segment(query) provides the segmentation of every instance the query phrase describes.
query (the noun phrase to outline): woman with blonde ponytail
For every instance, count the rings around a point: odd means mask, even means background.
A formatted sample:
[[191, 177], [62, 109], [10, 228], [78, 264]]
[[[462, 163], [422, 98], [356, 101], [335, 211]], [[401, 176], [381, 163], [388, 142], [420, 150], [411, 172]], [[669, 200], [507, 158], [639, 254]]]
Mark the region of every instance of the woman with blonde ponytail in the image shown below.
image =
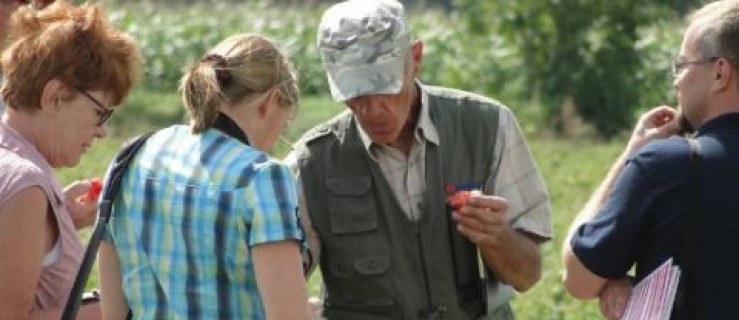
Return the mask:
[[289, 169], [266, 153], [275, 143], [290, 118], [295, 114], [299, 97], [296, 76], [288, 60], [269, 40], [257, 35], [237, 35], [224, 40], [187, 70], [180, 83], [180, 91], [190, 119], [188, 125], [175, 125], [154, 133], [135, 157], [121, 183], [109, 230], [110, 236], [100, 249], [100, 268], [104, 315], [111, 320], [124, 318], [129, 307], [135, 319], [308, 319], [309, 311], [298, 243], [302, 235], [297, 223], [295, 182]]

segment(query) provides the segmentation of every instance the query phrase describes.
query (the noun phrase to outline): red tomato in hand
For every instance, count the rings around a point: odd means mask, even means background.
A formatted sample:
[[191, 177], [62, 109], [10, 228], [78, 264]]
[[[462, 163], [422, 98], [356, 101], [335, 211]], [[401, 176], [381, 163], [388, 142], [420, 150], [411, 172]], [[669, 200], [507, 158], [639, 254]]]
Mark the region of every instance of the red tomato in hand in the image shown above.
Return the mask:
[[87, 201], [97, 201], [99, 197], [102, 190], [102, 183], [101, 179], [97, 178], [93, 178], [92, 180], [91, 178], [91, 184], [90, 188], [85, 196], [85, 197]]
[[472, 196], [472, 191], [466, 190], [461, 190], [463, 191], [458, 191], [453, 194], [453, 195], [448, 197], [447, 199], [447, 203], [451, 206], [454, 211], [459, 210], [466, 202], [469, 197]]

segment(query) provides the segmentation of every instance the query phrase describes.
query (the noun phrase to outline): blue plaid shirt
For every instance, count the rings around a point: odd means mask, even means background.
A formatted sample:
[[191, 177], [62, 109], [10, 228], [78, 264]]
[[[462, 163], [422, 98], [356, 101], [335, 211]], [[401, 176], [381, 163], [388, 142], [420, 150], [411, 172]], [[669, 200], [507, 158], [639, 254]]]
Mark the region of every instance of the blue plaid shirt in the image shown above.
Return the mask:
[[215, 129], [210, 129], [200, 134], [192, 134], [187, 126], [174, 126], [155, 133], [138, 153], [122, 182], [108, 230], [120, 257], [124, 292], [136, 319], [264, 319], [264, 313], [255, 278], [250, 247], [265, 243], [302, 238], [297, 222], [295, 183], [288, 168], [265, 154]]

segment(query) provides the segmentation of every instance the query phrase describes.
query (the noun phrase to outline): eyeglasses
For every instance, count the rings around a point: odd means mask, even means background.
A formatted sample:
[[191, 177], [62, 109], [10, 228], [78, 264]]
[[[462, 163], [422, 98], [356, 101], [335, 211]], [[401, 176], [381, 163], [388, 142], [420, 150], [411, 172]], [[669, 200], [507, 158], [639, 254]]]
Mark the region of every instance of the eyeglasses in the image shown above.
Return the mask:
[[95, 106], [95, 110], [97, 114], [99, 119], [98, 118], [97, 126], [103, 126], [112, 115], [114, 111], [114, 108], [108, 108], [104, 106], [101, 102], [88, 93], [83, 90], [77, 89], [77, 90], [93, 102]]
[[676, 77], [681, 74], [684, 69], [691, 65], [698, 64], [712, 63], [721, 58], [719, 57], [711, 57], [707, 58], [690, 61], [681, 61], [677, 60], [673, 62], [672, 71], [672, 76]]

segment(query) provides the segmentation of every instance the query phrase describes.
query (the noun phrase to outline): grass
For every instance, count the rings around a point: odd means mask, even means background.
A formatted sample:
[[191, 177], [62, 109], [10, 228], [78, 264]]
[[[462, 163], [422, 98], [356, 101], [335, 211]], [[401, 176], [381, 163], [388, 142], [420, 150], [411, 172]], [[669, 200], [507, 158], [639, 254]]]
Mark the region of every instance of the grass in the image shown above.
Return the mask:
[[547, 184], [552, 203], [552, 214], [554, 239], [542, 246], [543, 264], [542, 280], [528, 292], [518, 295], [513, 302], [513, 306], [519, 319], [589, 319], [600, 318], [597, 303], [591, 302], [585, 303], [577, 301], [567, 295], [561, 283], [562, 270], [561, 257], [561, 244], [570, 223], [605, 174], [608, 168], [620, 151], [621, 147], [618, 143], [601, 144], [590, 141], [582, 141], [529, 138], [531, 148], [540, 170]]
[[[512, 302], [519, 319], [591, 319], [599, 317], [597, 302], [577, 302], [566, 294], [560, 281], [562, 269], [560, 256], [562, 239], [571, 220], [585, 202], [621, 149], [621, 143], [605, 143], [588, 140], [569, 140], [546, 137], [529, 136], [529, 143], [540, 170], [546, 182], [551, 196], [554, 239], [542, 246], [543, 262], [543, 273], [541, 281], [530, 291], [519, 295]], [[177, 95], [147, 92], [136, 90], [125, 106], [116, 112], [110, 126], [110, 137], [97, 142], [77, 167], [59, 170], [60, 179], [65, 184], [77, 179], [103, 175], [108, 163], [122, 142], [134, 135], [182, 121], [185, 115]], [[336, 104], [326, 97], [307, 97], [302, 100], [300, 112], [292, 125], [285, 133], [286, 137], [293, 141], [303, 132], [318, 122], [331, 116], [344, 109], [344, 105]], [[309, 289], [313, 295], [317, 295], [320, 278], [314, 276], [309, 283]], [[278, 146], [272, 153], [277, 156], [285, 155], [287, 146]], [[93, 273], [87, 287], [96, 287], [97, 275]], [[89, 232], [82, 232], [82, 237], [86, 239]]]

